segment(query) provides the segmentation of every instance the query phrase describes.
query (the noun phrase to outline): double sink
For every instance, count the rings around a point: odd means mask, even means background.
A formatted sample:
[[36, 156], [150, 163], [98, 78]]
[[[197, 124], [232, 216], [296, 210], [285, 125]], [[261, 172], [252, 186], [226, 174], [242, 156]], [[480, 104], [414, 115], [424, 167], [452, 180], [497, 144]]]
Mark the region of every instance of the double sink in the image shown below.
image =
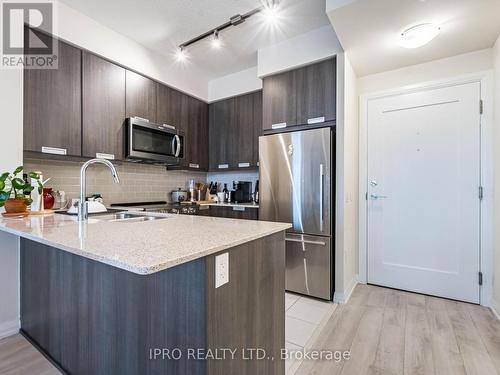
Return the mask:
[[108, 215], [100, 215], [93, 218], [95, 219], [104, 221], [115, 222], [138, 222], [151, 221], [168, 219], [170, 216], [153, 216], [145, 214], [134, 213], [124, 212], [117, 213]]

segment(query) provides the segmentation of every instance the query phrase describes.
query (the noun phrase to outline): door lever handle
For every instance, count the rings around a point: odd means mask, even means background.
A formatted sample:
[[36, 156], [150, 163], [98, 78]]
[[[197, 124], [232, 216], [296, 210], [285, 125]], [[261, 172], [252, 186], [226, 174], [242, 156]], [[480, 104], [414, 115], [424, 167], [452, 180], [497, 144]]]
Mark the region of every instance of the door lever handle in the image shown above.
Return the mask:
[[370, 195], [371, 199], [375, 200], [380, 199], [385, 199], [389, 197], [382, 195], [372, 194]]

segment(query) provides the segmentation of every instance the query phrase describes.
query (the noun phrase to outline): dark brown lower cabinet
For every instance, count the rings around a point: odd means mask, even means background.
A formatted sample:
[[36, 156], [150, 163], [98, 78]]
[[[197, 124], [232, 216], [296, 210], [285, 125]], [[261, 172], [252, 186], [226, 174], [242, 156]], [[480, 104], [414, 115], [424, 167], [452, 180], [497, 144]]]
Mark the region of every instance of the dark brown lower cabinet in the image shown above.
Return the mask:
[[228, 207], [214, 206], [210, 206], [209, 212], [207, 216], [219, 217], [239, 219], [254, 220], [258, 220], [258, 208], [236, 207]]
[[[25, 239], [21, 239], [21, 333], [67, 374], [120, 375], [176, 374], [203, 375], [244, 374], [285, 375], [285, 364], [279, 353], [285, 344], [285, 310], [284, 299], [285, 277], [285, 250], [284, 231], [223, 251], [229, 253], [229, 282], [215, 289], [215, 254], [189, 262], [149, 275], [140, 275], [69, 253], [65, 251]], [[203, 354], [209, 350], [220, 355], [223, 348], [230, 348], [235, 351], [235, 357], [227, 356], [219, 360], [204, 359]], [[254, 348], [263, 349], [269, 358], [261, 360], [248, 360]]]

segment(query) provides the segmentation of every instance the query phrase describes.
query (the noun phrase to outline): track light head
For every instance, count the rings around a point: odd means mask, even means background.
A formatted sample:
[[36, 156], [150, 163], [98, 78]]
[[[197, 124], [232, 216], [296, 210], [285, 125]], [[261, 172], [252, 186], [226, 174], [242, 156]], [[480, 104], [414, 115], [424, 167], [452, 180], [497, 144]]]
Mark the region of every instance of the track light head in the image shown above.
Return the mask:
[[215, 30], [211, 41], [211, 45], [213, 49], [219, 49], [222, 47], [222, 43], [219, 37], [219, 34], [217, 30]]

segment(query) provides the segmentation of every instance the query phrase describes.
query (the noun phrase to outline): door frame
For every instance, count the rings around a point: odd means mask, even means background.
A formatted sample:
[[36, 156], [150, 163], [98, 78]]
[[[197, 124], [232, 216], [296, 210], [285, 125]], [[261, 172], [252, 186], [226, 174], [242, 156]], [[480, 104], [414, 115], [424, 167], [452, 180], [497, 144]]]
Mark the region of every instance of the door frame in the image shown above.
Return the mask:
[[397, 88], [374, 93], [361, 95], [359, 104], [360, 108], [359, 131], [359, 229], [358, 237], [359, 241], [359, 268], [358, 281], [363, 284], [367, 284], [368, 267], [367, 263], [368, 255], [368, 238], [367, 234], [368, 220], [368, 203], [366, 196], [368, 189], [368, 103], [373, 100], [399, 95], [472, 83], [481, 83], [480, 93], [484, 106], [480, 120], [481, 132], [480, 136], [481, 152], [480, 179], [484, 190], [484, 194], [480, 209], [480, 271], [483, 275], [483, 284], [480, 288], [479, 300], [481, 305], [491, 307], [493, 291], [493, 149], [493, 72], [489, 70], [472, 74], [460, 76], [443, 80], [421, 83]]

